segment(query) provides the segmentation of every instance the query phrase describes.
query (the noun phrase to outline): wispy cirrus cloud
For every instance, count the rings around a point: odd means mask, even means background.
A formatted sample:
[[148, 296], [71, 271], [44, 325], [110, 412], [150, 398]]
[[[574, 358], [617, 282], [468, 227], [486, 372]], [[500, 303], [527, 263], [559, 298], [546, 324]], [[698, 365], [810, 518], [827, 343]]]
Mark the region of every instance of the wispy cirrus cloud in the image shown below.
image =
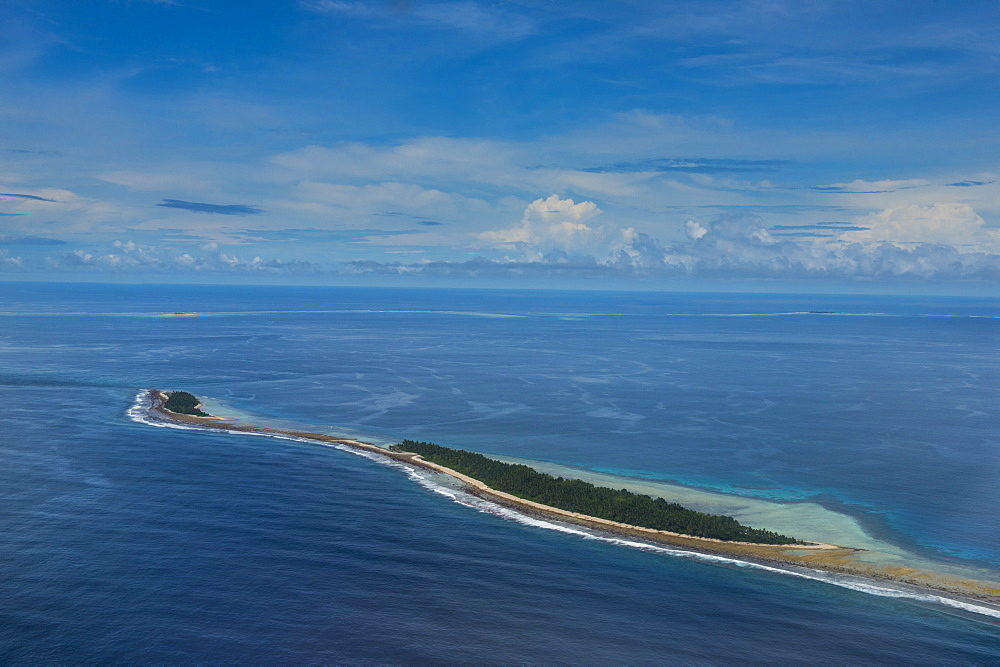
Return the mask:
[[375, 3], [356, 0], [303, 0], [298, 4], [304, 9], [319, 14], [343, 17], [380, 23], [385, 27], [396, 27], [400, 22], [425, 28], [450, 30], [470, 35], [489, 43], [519, 40], [538, 31], [535, 20], [523, 12], [506, 8], [501, 4], [462, 1], [427, 3], [411, 3], [401, 0], [391, 3], [381, 2]]
[[[371, 181], [362, 187], [384, 184], [402, 184], [478, 197], [485, 194], [534, 195], [539, 191], [569, 190], [587, 195], [627, 196], [636, 192], [646, 178], [643, 173], [599, 172], [558, 166], [549, 155], [560, 147], [544, 148], [515, 142], [435, 136], [414, 138], [389, 145], [375, 145], [355, 142], [333, 146], [309, 146], [275, 156], [272, 160], [275, 166], [274, 179], [298, 179], [304, 185], [310, 182], [326, 181], [333, 185], [346, 182]], [[547, 163], [538, 164], [540, 157], [547, 158]]]
[[791, 161], [785, 160], [718, 158], [655, 158], [631, 162], [620, 162], [598, 167], [586, 168], [581, 171], [601, 173], [611, 172], [616, 173], [640, 173], [647, 172], [706, 174], [745, 173], [752, 172], [772, 172], [791, 165]]

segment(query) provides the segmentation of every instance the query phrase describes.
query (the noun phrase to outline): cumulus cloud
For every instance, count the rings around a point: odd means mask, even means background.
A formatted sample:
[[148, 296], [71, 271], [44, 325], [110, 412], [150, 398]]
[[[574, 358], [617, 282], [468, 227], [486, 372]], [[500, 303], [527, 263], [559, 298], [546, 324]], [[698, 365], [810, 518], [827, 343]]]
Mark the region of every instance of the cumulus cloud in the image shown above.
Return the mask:
[[318, 269], [308, 262], [274, 259], [266, 260], [258, 256], [247, 258], [219, 251], [210, 244], [205, 245], [212, 250], [202, 255], [196, 255], [163, 249], [129, 240], [123, 241], [118, 240], [113, 242], [108, 250], [97, 250], [77, 249], [70, 252], [45, 258], [40, 264], [32, 265], [18, 258], [18, 268], [36, 270], [110, 273], [140, 273], [171, 274], [187, 272], [221, 273], [246, 272], [288, 273], [293, 272], [313, 272]]
[[984, 228], [984, 219], [968, 204], [943, 203], [926, 206], [914, 205], [885, 209], [856, 219], [857, 223], [867, 229], [847, 231], [840, 236], [843, 240], [862, 243], [884, 242], [889, 243], [929, 243], [956, 246], [972, 245], [984, 250], [1000, 249], [1000, 232]]
[[782, 264], [797, 246], [793, 243], [781, 241], [770, 235], [759, 216], [724, 215], [709, 223], [703, 224], [690, 220], [685, 223], [685, 231], [689, 240], [667, 246], [655, 239], [631, 229], [625, 230], [623, 242], [613, 250], [609, 263], [639, 269], [669, 269], [689, 273], [705, 273], [726, 272], [743, 267], [769, 271], [777, 264]]
[[586, 222], [602, 212], [594, 202], [586, 201], [577, 204], [571, 199], [560, 199], [556, 194], [544, 199], [536, 199], [525, 210], [519, 226], [481, 233], [478, 237], [480, 241], [497, 247], [509, 249], [530, 247], [535, 249], [544, 248], [554, 249], [581, 247], [590, 242], [597, 233], [595, 229], [587, 225]]
[[[609, 229], [592, 225], [601, 210], [591, 201], [578, 202], [554, 195], [531, 202], [524, 210], [520, 224], [479, 234], [477, 241], [503, 253], [501, 257], [453, 261], [382, 262], [373, 260], [342, 262], [291, 262], [254, 255], [249, 257], [222, 250], [216, 242], [181, 251], [118, 240], [102, 251], [81, 249], [48, 258], [41, 268], [48, 270], [166, 273], [187, 272], [226, 273], [241, 272], [298, 273], [357, 276], [364, 275], [443, 278], [535, 278], [556, 277], [590, 279], [621, 278], [671, 279], [675, 278], [905, 280], [956, 280], [997, 281], [1000, 277], [1000, 239], [967, 204], [941, 204], [890, 208], [868, 214], [851, 225], [827, 225], [833, 234], [815, 238], [796, 238], [773, 235], [762, 217], [730, 213], [711, 220], [688, 220], [676, 230], [682, 240], [664, 241], [634, 227]], [[447, 245], [451, 239], [429, 232], [390, 232], [359, 236], [370, 246], [409, 246], [406, 252], [419, 252], [419, 247]], [[37, 261], [14, 257], [3, 251], [0, 267], [9, 271], [38, 270]]]
[[[518, 271], [525, 271], [524, 264], [532, 264], [538, 272], [545, 266], [564, 273], [573, 267], [582, 272], [675, 277], [795, 279], [814, 278], [859, 279], [895, 279], [994, 280], [1000, 275], [1000, 254], [990, 251], [987, 242], [995, 243], [994, 231], [983, 228], [982, 219], [966, 205], [941, 205], [925, 207], [907, 207], [874, 213], [860, 221], [867, 226], [845, 225], [840, 238], [793, 239], [773, 236], [758, 216], [726, 214], [708, 222], [689, 220], [684, 223], [686, 240], [669, 244], [633, 228], [621, 229], [618, 240], [606, 256], [567, 259], [557, 252], [528, 255], [516, 265]], [[955, 244], [963, 240], [975, 246], [964, 252]], [[520, 233], [519, 240], [529, 237], [523, 227], [512, 230]], [[516, 266], [507, 261], [506, 267], [512, 271]]]
[[697, 240], [706, 235], [708, 231], [704, 226], [693, 220], [687, 220], [684, 225], [685, 233], [693, 240]]
[[17, 270], [24, 268], [24, 261], [22, 257], [13, 257], [9, 255], [9, 251], [5, 248], [0, 248], [0, 268], [11, 269]]
[[[955, 235], [946, 238], [942, 228], [961, 226], [966, 238], [992, 238], [982, 227], [982, 220], [968, 206], [942, 206], [932, 207], [908, 207], [903, 211], [884, 211], [865, 218], [866, 224], [872, 224], [871, 218], [887, 221], [881, 227], [881, 232], [848, 240], [847, 236], [868, 234], [868, 230], [847, 232], [834, 242], [818, 239], [811, 243], [771, 236], [760, 217], [752, 216], [726, 215], [704, 225], [689, 220], [686, 226], [688, 241], [666, 245], [644, 234], [627, 229], [623, 240], [606, 264], [649, 272], [664, 272], [692, 276], [790, 279], [807, 278], [872, 279], [889, 278], [994, 280], [1000, 273], [1000, 255], [985, 251], [961, 252], [954, 244]], [[899, 242], [900, 236], [907, 234], [918, 241], [905, 244]]]

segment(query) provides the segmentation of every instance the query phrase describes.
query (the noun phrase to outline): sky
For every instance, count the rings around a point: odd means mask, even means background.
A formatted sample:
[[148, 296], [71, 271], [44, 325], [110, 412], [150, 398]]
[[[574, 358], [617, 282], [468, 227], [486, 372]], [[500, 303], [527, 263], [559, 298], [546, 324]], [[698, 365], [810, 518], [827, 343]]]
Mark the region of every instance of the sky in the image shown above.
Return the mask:
[[0, 280], [488, 285], [678, 289], [750, 285], [785, 291], [852, 289], [1000, 294], [1000, 2], [968, 0], [792, 1], [312, 0], [5, 0], [0, 6]]

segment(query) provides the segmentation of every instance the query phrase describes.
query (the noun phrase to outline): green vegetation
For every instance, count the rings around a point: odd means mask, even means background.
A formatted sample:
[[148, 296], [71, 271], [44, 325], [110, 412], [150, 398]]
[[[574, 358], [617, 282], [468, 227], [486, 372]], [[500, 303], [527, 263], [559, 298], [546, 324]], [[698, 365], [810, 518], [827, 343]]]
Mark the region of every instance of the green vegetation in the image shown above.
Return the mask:
[[174, 391], [169, 393], [168, 398], [163, 407], [168, 410], [177, 413], [204, 417], [210, 415], [197, 408], [200, 402], [195, 396], [189, 393], [180, 391]]
[[598, 486], [579, 480], [570, 480], [539, 472], [525, 465], [500, 462], [477, 453], [449, 448], [426, 442], [404, 440], [395, 450], [418, 453], [426, 460], [449, 468], [480, 481], [494, 489], [534, 502], [586, 515], [637, 526], [715, 539], [770, 544], [797, 544], [797, 540], [774, 532], [743, 526], [732, 517], [702, 513], [659, 498]]

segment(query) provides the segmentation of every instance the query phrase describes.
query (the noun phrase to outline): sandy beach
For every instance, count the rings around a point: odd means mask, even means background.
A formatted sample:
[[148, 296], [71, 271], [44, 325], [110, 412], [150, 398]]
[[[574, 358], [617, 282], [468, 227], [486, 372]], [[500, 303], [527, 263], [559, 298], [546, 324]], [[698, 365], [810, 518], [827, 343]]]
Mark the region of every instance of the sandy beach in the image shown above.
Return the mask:
[[[864, 561], [865, 549], [817, 542], [806, 542], [800, 545], [772, 545], [725, 541], [639, 527], [584, 515], [532, 502], [491, 488], [479, 481], [448, 468], [426, 461], [416, 453], [395, 451], [354, 439], [293, 430], [285, 430], [242, 424], [237, 420], [214, 416], [202, 417], [175, 413], [163, 408], [168, 393], [158, 390], [150, 390], [151, 412], [162, 418], [189, 425], [231, 431], [281, 435], [357, 448], [451, 476], [461, 481], [469, 492], [502, 505], [530, 514], [642, 540], [779, 567], [796, 567], [854, 576], [929, 590], [939, 595], [971, 599], [1000, 607], [1000, 582], [965, 578], [926, 569], [896, 565], [884, 565]], [[797, 535], [799, 539], [808, 540], [808, 535]]]

